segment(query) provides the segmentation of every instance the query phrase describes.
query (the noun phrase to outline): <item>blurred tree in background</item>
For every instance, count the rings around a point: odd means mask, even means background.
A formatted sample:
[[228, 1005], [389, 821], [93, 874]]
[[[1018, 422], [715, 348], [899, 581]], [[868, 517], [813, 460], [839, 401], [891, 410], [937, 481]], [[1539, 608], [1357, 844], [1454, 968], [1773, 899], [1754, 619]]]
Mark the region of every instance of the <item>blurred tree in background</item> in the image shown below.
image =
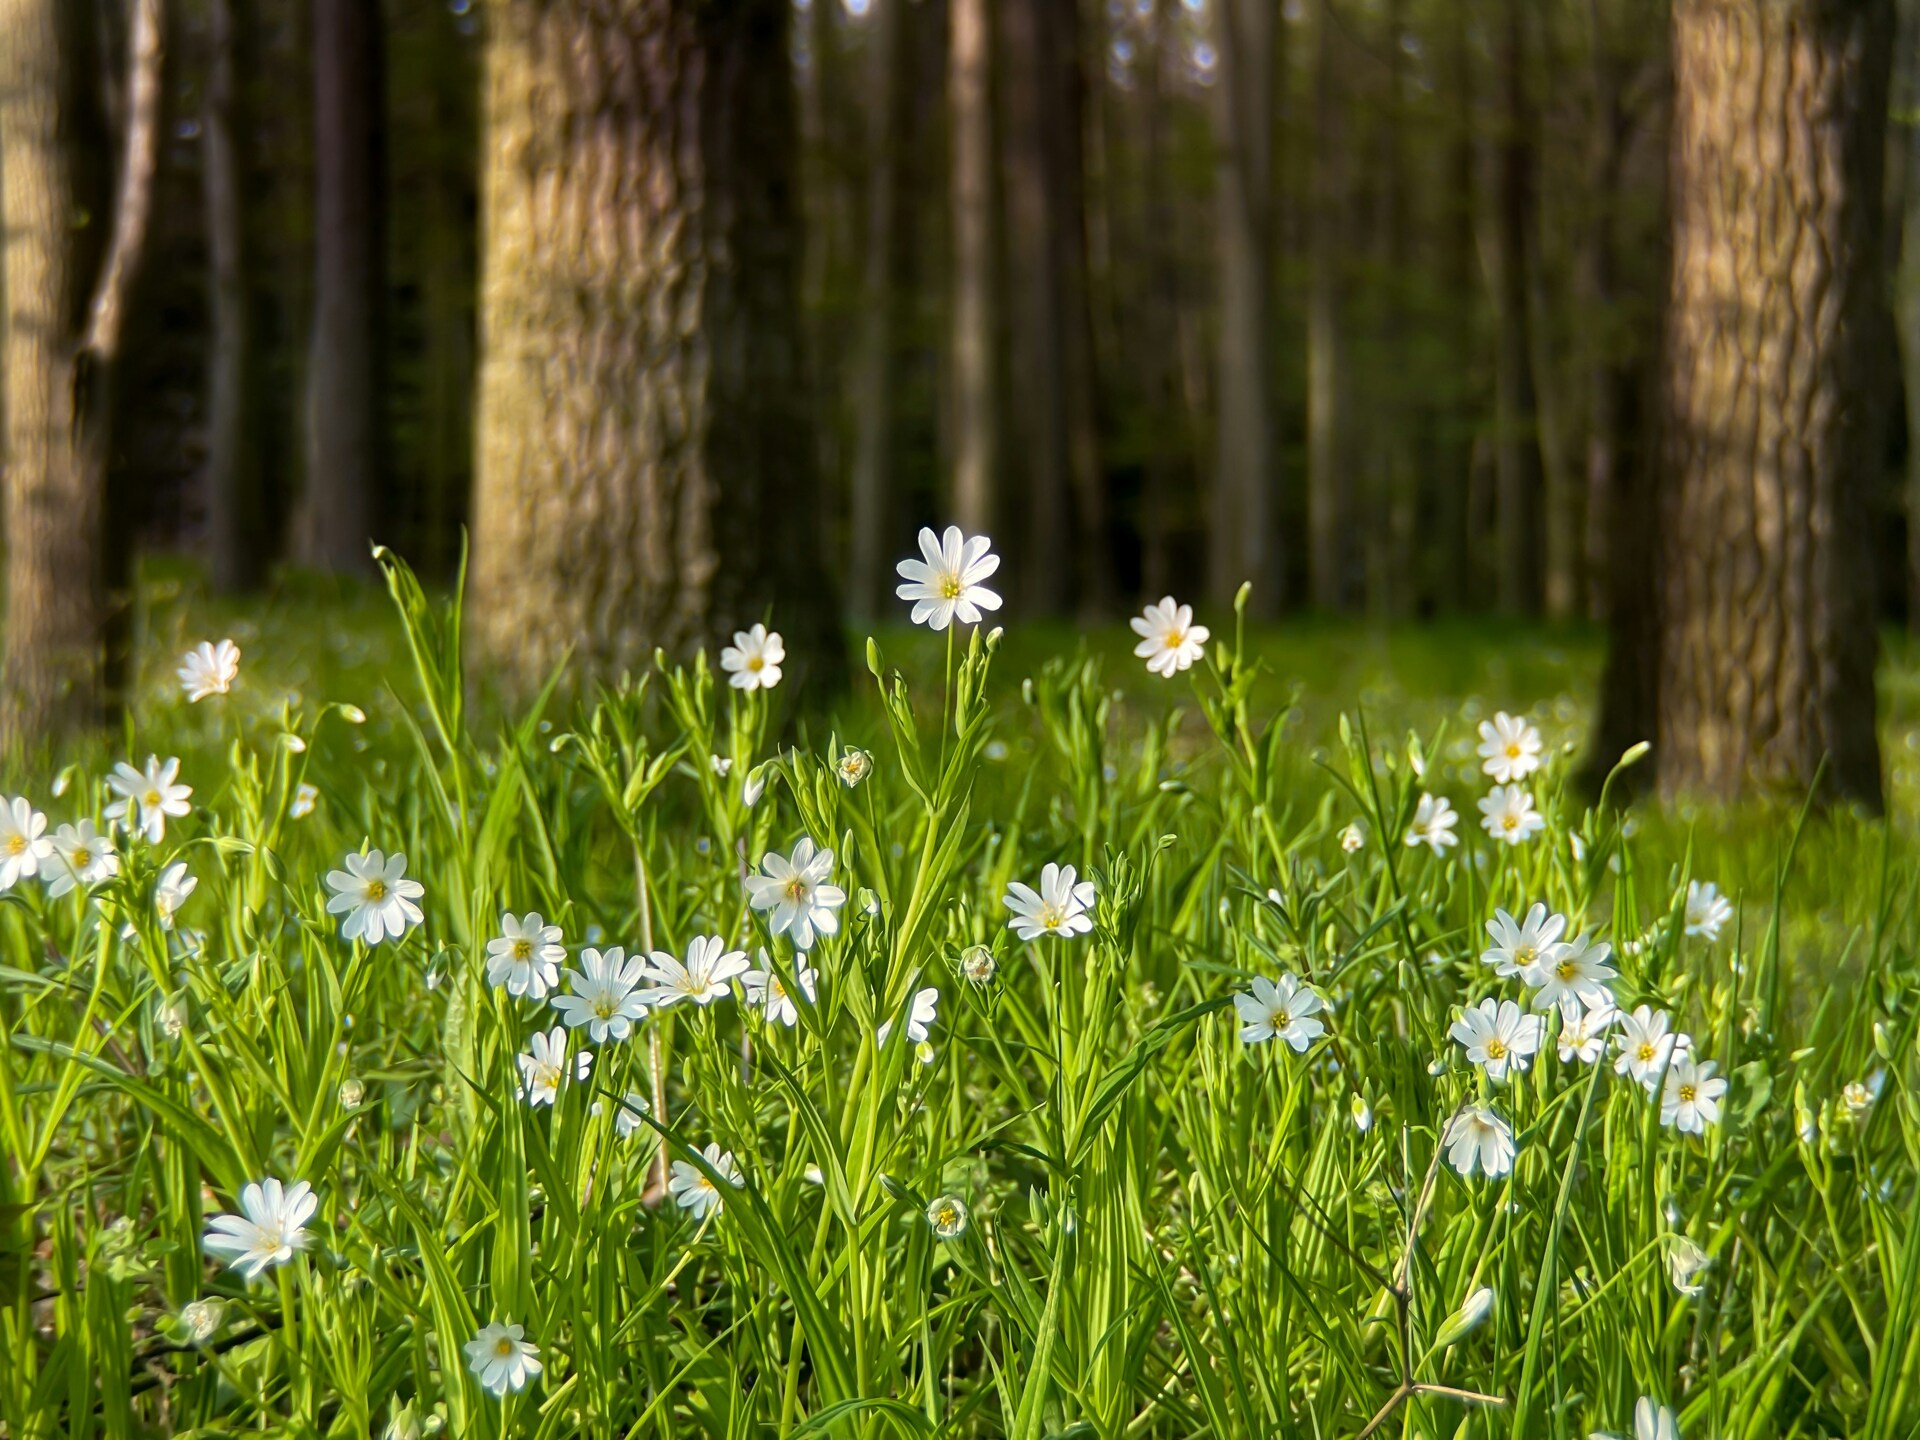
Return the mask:
[[[129, 289], [101, 477], [82, 485], [57, 453], [59, 382], [107, 242], [108, 188], [125, 173], [133, 0], [74, 7], [5, 0], [8, 203], [10, 650], [23, 695], [101, 695], [117, 538], [197, 554], [226, 590], [363, 567], [373, 537], [449, 579], [472, 526], [477, 643], [523, 682], [567, 652], [612, 667], [773, 614], [798, 649], [891, 610], [892, 566], [924, 522], [989, 531], [1008, 560], [1009, 613], [1102, 619], [1170, 591], [1223, 605], [1248, 578], [1261, 613], [1314, 609], [1400, 619], [1473, 612], [1606, 622], [1615, 638], [1594, 758], [1655, 737], [1669, 788], [1805, 781], [1826, 754], [1841, 793], [1874, 793], [1878, 766], [1840, 716], [1871, 713], [1872, 629], [1920, 606], [1920, 464], [1910, 443], [1920, 339], [1916, 45], [1893, 45], [1885, 0], [733, 0], [696, 6], [643, 0], [175, 0], [168, 14], [146, 283]], [[1791, 34], [1847, 82], [1823, 97], [1752, 83], [1700, 36]], [[32, 56], [35, 21], [103, 32], [52, 92]], [[50, 584], [97, 573], [98, 602], [47, 609]], [[90, 188], [36, 210], [25, 190], [34, 174]], [[21, 733], [43, 733], [52, 701], [22, 708]], [[1817, 238], [1825, 272], [1786, 273]]]

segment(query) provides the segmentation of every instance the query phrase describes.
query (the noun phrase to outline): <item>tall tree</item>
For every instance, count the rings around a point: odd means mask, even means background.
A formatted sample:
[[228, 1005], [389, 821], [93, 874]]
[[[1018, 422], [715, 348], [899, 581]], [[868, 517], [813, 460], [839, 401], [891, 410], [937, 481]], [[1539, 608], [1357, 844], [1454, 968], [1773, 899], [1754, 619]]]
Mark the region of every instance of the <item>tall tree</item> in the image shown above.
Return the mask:
[[1492, 249], [1497, 317], [1496, 389], [1497, 599], [1500, 609], [1509, 614], [1531, 614], [1539, 608], [1544, 573], [1541, 529], [1543, 480], [1538, 435], [1528, 272], [1534, 225], [1536, 152], [1525, 70], [1525, 0], [1504, 0], [1497, 36], [1497, 59], [1501, 88], [1502, 112], [1498, 139]]
[[1330, 0], [1318, 0], [1313, 8], [1312, 199], [1308, 219], [1309, 272], [1307, 306], [1307, 469], [1310, 594], [1315, 607], [1336, 612], [1350, 604], [1352, 572], [1353, 467], [1345, 433], [1348, 404], [1343, 305], [1346, 229], [1345, 141], [1336, 73], [1335, 21]]
[[1673, 253], [1665, 349], [1665, 463], [1657, 763], [1663, 789], [1729, 794], [1754, 784], [1807, 785], [1825, 757], [1830, 790], [1878, 807], [1881, 788], [1874, 699], [1870, 494], [1880, 463], [1875, 366], [1886, 338], [1880, 263], [1884, 148], [1892, 35], [1890, 0], [1675, 0], [1671, 26], [1675, 90], [1670, 157]]
[[244, 254], [244, 216], [236, 107], [235, 54], [238, 43], [233, 0], [210, 0], [206, 88], [203, 96], [204, 176], [212, 332], [209, 349], [207, 448], [204, 488], [208, 525], [207, 554], [210, 577], [216, 589], [230, 593], [258, 581], [262, 572], [265, 549], [259, 529], [259, 497], [250, 394], [256, 370], [250, 360], [251, 322]]
[[1218, 72], [1212, 89], [1215, 142], [1216, 230], [1219, 283], [1218, 413], [1208, 559], [1211, 599], [1229, 605], [1242, 582], [1254, 581], [1254, 607], [1270, 614], [1282, 596], [1282, 580], [1275, 521], [1275, 442], [1272, 400], [1270, 338], [1275, 19], [1279, 7], [1267, 0], [1217, 0], [1213, 7]]
[[380, 285], [377, 210], [377, 119], [381, 106], [378, 50], [379, 0], [315, 0], [313, 15], [315, 199], [315, 286], [306, 414], [306, 464], [302, 500], [295, 523], [295, 553], [303, 563], [322, 569], [350, 572], [368, 567], [372, 494], [378, 471], [376, 407], [377, 319]]
[[971, 534], [991, 530], [995, 517], [994, 477], [999, 447], [996, 367], [997, 325], [995, 306], [992, 65], [993, 47], [990, 0], [950, 0], [948, 97], [951, 133], [950, 194], [952, 249], [950, 423], [953, 460], [952, 509], [954, 521]]
[[796, 303], [800, 254], [788, 0], [504, 0], [490, 8], [486, 63], [480, 383], [477, 438], [474, 639], [514, 685], [537, 685], [570, 649], [592, 668], [615, 669], [640, 662], [657, 646], [680, 650], [770, 615], [803, 672], [835, 678], [845, 662], [833, 593], [821, 555], [820, 488]]
[[98, 153], [95, 7], [58, 0], [0, 0], [0, 228], [4, 246], [7, 605], [0, 743], [16, 754], [64, 730], [93, 725], [122, 700], [108, 655], [113, 610], [127, 600], [108, 592], [105, 478], [111, 454], [114, 392], [132, 287], [144, 251], [161, 125], [163, 18], [160, 0], [137, 0], [132, 9], [119, 174], [110, 205], [111, 233], [80, 221], [106, 200], [83, 157]]
[[1907, 122], [1894, 132], [1902, 153], [1896, 157], [1900, 167], [1902, 207], [1901, 245], [1896, 282], [1898, 329], [1904, 383], [1903, 392], [1908, 441], [1906, 487], [1908, 628], [1920, 632], [1920, 0], [1906, 0], [1901, 15], [1900, 111]]

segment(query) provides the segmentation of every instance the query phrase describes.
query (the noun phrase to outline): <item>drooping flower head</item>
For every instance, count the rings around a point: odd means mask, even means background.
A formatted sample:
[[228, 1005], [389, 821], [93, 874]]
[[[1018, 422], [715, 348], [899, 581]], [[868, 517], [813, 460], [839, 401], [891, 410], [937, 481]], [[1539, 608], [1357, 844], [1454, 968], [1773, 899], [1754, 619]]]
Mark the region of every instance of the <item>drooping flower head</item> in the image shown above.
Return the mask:
[[899, 561], [896, 571], [907, 582], [896, 588], [898, 598], [912, 602], [911, 623], [924, 624], [934, 631], [946, 631], [956, 618], [964, 624], [979, 625], [983, 611], [999, 609], [1002, 598], [983, 584], [999, 568], [999, 557], [991, 552], [991, 542], [986, 536], [965, 537], [957, 526], [950, 526], [938, 537], [931, 528], [923, 528], [918, 535], [922, 558]]

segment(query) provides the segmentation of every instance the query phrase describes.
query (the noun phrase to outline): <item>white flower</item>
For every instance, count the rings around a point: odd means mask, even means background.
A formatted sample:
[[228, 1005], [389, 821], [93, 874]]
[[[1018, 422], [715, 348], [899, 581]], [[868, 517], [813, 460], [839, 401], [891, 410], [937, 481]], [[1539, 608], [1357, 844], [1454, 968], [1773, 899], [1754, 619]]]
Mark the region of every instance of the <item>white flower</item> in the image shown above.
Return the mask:
[[203, 1242], [205, 1250], [251, 1281], [268, 1268], [286, 1263], [308, 1243], [304, 1227], [319, 1203], [308, 1183], [302, 1180], [284, 1188], [280, 1180], [270, 1178], [245, 1186], [240, 1197], [242, 1214], [223, 1214], [212, 1219]]
[[1681, 1440], [1676, 1417], [1668, 1407], [1656, 1404], [1651, 1398], [1642, 1396], [1637, 1403], [1635, 1413], [1635, 1440]]
[[1710, 882], [1689, 881], [1685, 908], [1685, 935], [1703, 937], [1710, 943], [1717, 940], [1723, 927], [1732, 916], [1733, 910], [1731, 903], [1717, 891], [1717, 887]]
[[1629, 1076], [1651, 1091], [1670, 1059], [1690, 1048], [1690, 1038], [1683, 1034], [1670, 1034], [1670, 1018], [1665, 1011], [1655, 1011], [1641, 1004], [1629, 1015], [1621, 1015], [1617, 1037], [1618, 1051], [1615, 1066], [1616, 1073]]
[[747, 691], [773, 688], [780, 683], [785, 655], [783, 639], [779, 633], [768, 631], [763, 624], [756, 623], [748, 630], [734, 632], [732, 645], [721, 649], [720, 663], [732, 687]]
[[536, 1345], [523, 1339], [525, 1329], [520, 1325], [495, 1322], [480, 1329], [474, 1339], [464, 1345], [470, 1369], [485, 1390], [497, 1397], [523, 1390], [532, 1378], [543, 1370]]
[[156, 1002], [155, 1019], [163, 1034], [170, 1040], [177, 1040], [185, 1031], [190, 1019], [188, 997], [183, 993], [176, 996]]
[[163, 840], [167, 816], [184, 817], [191, 811], [187, 800], [192, 793], [191, 787], [176, 783], [180, 764], [176, 756], [163, 763], [150, 754], [144, 774], [125, 762], [118, 763], [106, 779], [107, 786], [118, 798], [107, 805], [103, 814], [110, 819], [124, 819], [130, 829], [139, 831], [149, 843], [158, 844]]
[[1523, 719], [1499, 711], [1492, 721], [1482, 721], [1478, 728], [1482, 740], [1476, 752], [1483, 758], [1483, 771], [1504, 786], [1520, 780], [1540, 767], [1541, 738], [1537, 730]]
[[1884, 1084], [1885, 1076], [1884, 1071], [1877, 1071], [1866, 1081], [1853, 1081], [1843, 1086], [1841, 1093], [1842, 1101], [1852, 1118], [1857, 1121], [1865, 1118], [1876, 1101]]
[[1528, 911], [1523, 923], [1517, 923], [1507, 911], [1497, 908], [1493, 919], [1486, 923], [1486, 931], [1494, 943], [1480, 955], [1483, 962], [1493, 967], [1497, 975], [1503, 978], [1521, 976], [1538, 964], [1554, 962], [1565, 947], [1560, 941], [1568, 923], [1564, 916], [1549, 913], [1545, 904], [1535, 903]]
[[842, 753], [836, 767], [836, 772], [843, 785], [850, 789], [855, 788], [870, 774], [873, 767], [873, 759], [869, 752], [856, 748], [849, 748]]
[[1667, 1069], [1661, 1108], [1661, 1124], [1677, 1128], [1681, 1134], [1703, 1134], [1707, 1126], [1719, 1122], [1719, 1101], [1728, 1089], [1728, 1081], [1712, 1074], [1716, 1067], [1713, 1061], [1699, 1061], [1690, 1053], [1676, 1053]]
[[349, 941], [363, 938], [368, 945], [377, 945], [390, 935], [398, 940], [409, 927], [423, 923], [423, 912], [416, 902], [425, 892], [420, 882], [404, 878], [406, 856], [396, 851], [390, 858], [377, 848], [363, 854], [351, 853], [344, 858], [345, 869], [329, 871], [324, 882], [334, 893], [327, 904], [328, 913], [345, 914], [341, 935]]
[[744, 808], [752, 809], [764, 793], [766, 782], [765, 772], [757, 771], [748, 774], [743, 781], [741, 789], [741, 797]]
[[1208, 627], [1193, 624], [1191, 606], [1179, 604], [1170, 595], [1157, 604], [1149, 604], [1142, 615], [1130, 620], [1131, 628], [1142, 637], [1133, 654], [1144, 659], [1149, 672], [1168, 678], [1189, 668], [1204, 656], [1204, 646], [1210, 635]]
[[537, 911], [518, 918], [507, 912], [501, 917], [501, 935], [488, 940], [486, 947], [488, 984], [504, 988], [513, 996], [541, 1000], [558, 984], [560, 963], [566, 958], [560, 926], [547, 924]]
[[57, 899], [77, 888], [98, 883], [119, 873], [119, 860], [109, 838], [99, 835], [91, 819], [83, 819], [74, 824], [61, 826], [51, 841], [54, 858], [52, 864], [42, 863], [41, 870], [48, 880], [48, 895]]
[[645, 970], [645, 977], [656, 982], [640, 996], [647, 1006], [665, 1008], [686, 999], [703, 1006], [729, 994], [729, 980], [748, 971], [748, 962], [743, 950], [726, 951], [723, 939], [717, 936], [697, 936], [690, 942], [685, 965], [666, 951], [653, 951]]
[[[566, 1029], [557, 1025], [547, 1032], [535, 1032], [530, 1039], [529, 1050], [516, 1057], [523, 1075], [525, 1099], [530, 1106], [554, 1105], [560, 1088], [568, 1078]], [[593, 1052], [583, 1050], [576, 1056], [574, 1073], [577, 1080], [585, 1082], [590, 1072]]]
[[1707, 1252], [1685, 1235], [1674, 1235], [1669, 1240], [1668, 1266], [1670, 1278], [1677, 1292], [1689, 1298], [1698, 1298], [1704, 1292], [1704, 1282], [1699, 1278], [1713, 1263]]
[[1447, 848], [1457, 844], [1459, 837], [1453, 832], [1459, 817], [1446, 798], [1423, 793], [1420, 798], [1415, 813], [1404, 838], [1405, 846], [1414, 847], [1424, 844], [1430, 847], [1435, 854], [1442, 854]]
[[1019, 882], [1011, 882], [1002, 903], [1015, 916], [1008, 924], [1024, 942], [1050, 935], [1074, 936], [1092, 930], [1092, 920], [1088, 912], [1096, 900], [1096, 889], [1092, 881], [1077, 882], [1076, 868], [1049, 863], [1042, 868], [1039, 891]]
[[1606, 1035], [1619, 1014], [1610, 1002], [1583, 1009], [1576, 1004], [1563, 1003], [1561, 1007], [1562, 1023], [1558, 1038], [1559, 1059], [1565, 1064], [1577, 1060], [1588, 1065], [1597, 1062], [1604, 1053]]
[[1449, 1161], [1462, 1177], [1471, 1177], [1477, 1168], [1489, 1178], [1498, 1178], [1510, 1171], [1515, 1153], [1514, 1137], [1509, 1123], [1489, 1106], [1473, 1104], [1467, 1106], [1449, 1122], [1442, 1141], [1447, 1148]]
[[1374, 1120], [1374, 1113], [1370, 1104], [1360, 1093], [1354, 1093], [1350, 1099], [1350, 1117], [1357, 1132], [1364, 1134], [1370, 1131]]
[[301, 819], [313, 813], [319, 797], [319, 790], [313, 784], [303, 781], [298, 784], [288, 810], [290, 818]]
[[223, 1315], [223, 1305], [219, 1300], [197, 1299], [183, 1306], [179, 1313], [179, 1321], [190, 1343], [198, 1345], [210, 1339], [218, 1329]]
[[1494, 839], [1513, 845], [1523, 844], [1546, 827], [1546, 818], [1533, 808], [1533, 796], [1517, 787], [1496, 785], [1477, 804], [1483, 815], [1483, 827]]
[[1276, 981], [1261, 977], [1254, 977], [1248, 991], [1234, 994], [1233, 1001], [1241, 1022], [1240, 1036], [1244, 1043], [1259, 1043], [1276, 1038], [1302, 1054], [1326, 1028], [1318, 1015], [1326, 1009], [1324, 998], [1311, 986], [1303, 983], [1289, 972]]
[[[642, 1128], [645, 1116], [651, 1114], [651, 1103], [647, 1096], [637, 1091], [627, 1091], [615, 1109], [615, 1128], [619, 1139], [627, 1139]], [[599, 1114], [602, 1102], [596, 1100], [593, 1113]]]
[[[668, 1188], [676, 1203], [701, 1221], [725, 1208], [722, 1193], [699, 1167], [688, 1161], [675, 1160], [672, 1165]], [[744, 1178], [731, 1152], [721, 1150], [717, 1143], [708, 1143], [701, 1152], [708, 1165], [734, 1188], [744, 1187]]]
[[1504, 1081], [1510, 1066], [1515, 1071], [1525, 1071], [1543, 1041], [1544, 1023], [1538, 1016], [1524, 1014], [1513, 1000], [1498, 1001], [1488, 998], [1466, 1009], [1449, 1030], [1449, 1035], [1464, 1047], [1469, 1061], [1483, 1068], [1491, 1081]]
[[991, 553], [991, 542], [986, 536], [965, 537], [957, 526], [949, 526], [941, 537], [928, 527], [918, 533], [923, 560], [906, 559], [898, 563], [896, 572], [908, 582], [896, 588], [898, 598], [912, 602], [911, 622], [939, 631], [945, 630], [957, 619], [966, 624], [979, 625], [983, 611], [999, 609], [1002, 598], [982, 584], [999, 568], [999, 557]]
[[551, 1003], [569, 1029], [585, 1026], [595, 1044], [628, 1039], [634, 1022], [647, 1014], [647, 1002], [635, 990], [645, 973], [645, 964], [638, 956], [628, 959], [622, 947], [610, 947], [603, 952], [590, 948], [582, 949], [579, 969], [564, 972], [573, 994], [554, 996]]
[[[935, 1023], [939, 993], [936, 988], [928, 987], [915, 992], [908, 1010], [906, 1020], [906, 1034], [909, 1042], [916, 1045], [928, 1041], [931, 1026]], [[884, 1046], [891, 1032], [893, 1023], [891, 1019], [881, 1023], [876, 1032], [876, 1046]]]
[[1356, 820], [1344, 827], [1340, 833], [1339, 840], [1343, 852], [1350, 854], [1355, 853], [1361, 849], [1365, 842], [1364, 826]]
[[46, 815], [36, 812], [24, 797], [15, 797], [0, 803], [0, 891], [10, 890], [21, 880], [39, 875], [44, 862], [54, 856], [54, 842], [43, 835], [47, 825]]
[[[761, 1009], [767, 1021], [791, 1028], [798, 1024], [798, 1010], [780, 975], [773, 967], [763, 948], [758, 954], [759, 968], [749, 970], [742, 976], [748, 1003]], [[796, 965], [794, 973], [795, 983], [810, 1005], [816, 1000], [817, 972], [802, 963]]]
[[745, 879], [752, 910], [770, 911], [769, 928], [772, 935], [788, 934], [796, 949], [809, 950], [817, 935], [837, 934], [839, 919], [835, 911], [846, 903], [846, 891], [827, 882], [833, 868], [833, 851], [817, 848], [810, 837], [802, 837], [788, 857], [770, 851], [763, 855], [759, 874]]
[[153, 899], [156, 914], [163, 928], [173, 928], [175, 913], [197, 887], [197, 878], [191, 875], [184, 861], [176, 861], [164, 869], [156, 884]]
[[997, 962], [988, 947], [976, 945], [968, 948], [963, 954], [960, 961], [961, 974], [974, 985], [984, 986], [991, 983], [997, 970]]
[[936, 1237], [944, 1242], [958, 1238], [967, 1228], [969, 1217], [967, 1208], [961, 1200], [951, 1195], [942, 1195], [931, 1202], [925, 1212], [927, 1220]]
[[241, 652], [231, 639], [223, 639], [216, 644], [203, 641], [185, 655], [177, 671], [178, 678], [189, 701], [194, 703], [213, 695], [223, 695], [229, 692], [238, 674]]
[[1611, 946], [1582, 935], [1571, 941], [1554, 947], [1554, 953], [1537, 957], [1521, 974], [1525, 983], [1538, 989], [1533, 1001], [1534, 1009], [1543, 1011], [1572, 1002], [1583, 1007], [1605, 1006], [1611, 1003], [1610, 983], [1617, 974], [1607, 962], [1611, 954]]
[[710, 766], [715, 776], [724, 779], [730, 772], [733, 766], [733, 759], [715, 754], [710, 757]]

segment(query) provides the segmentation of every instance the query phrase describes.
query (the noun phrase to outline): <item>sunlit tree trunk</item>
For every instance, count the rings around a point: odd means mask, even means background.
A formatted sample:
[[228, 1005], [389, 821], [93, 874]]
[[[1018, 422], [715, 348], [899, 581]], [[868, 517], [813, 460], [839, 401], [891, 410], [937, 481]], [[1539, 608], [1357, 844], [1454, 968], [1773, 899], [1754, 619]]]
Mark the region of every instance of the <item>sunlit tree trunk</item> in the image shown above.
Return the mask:
[[[163, 15], [159, 0], [136, 0], [131, 12], [119, 171], [111, 200], [92, 181], [86, 159], [105, 147], [91, 120], [96, 59], [92, 8], [53, 0], [0, 0], [0, 234], [4, 234], [5, 396], [7, 603], [3, 682], [0, 686], [0, 746], [15, 756], [113, 715], [124, 701], [108, 658], [110, 617], [127, 599], [107, 592], [105, 506], [115, 385], [133, 283], [143, 256], [161, 122]], [[112, 224], [82, 225], [82, 217], [105, 212]]]
[[1219, 282], [1218, 413], [1208, 555], [1209, 594], [1216, 605], [1229, 605], [1242, 582], [1253, 581], [1253, 608], [1270, 614], [1282, 596], [1284, 583], [1275, 523], [1275, 439], [1270, 360], [1274, 26], [1278, 7], [1269, 0], [1219, 0], [1212, 7], [1218, 63], [1212, 98], [1215, 151], [1215, 224]]
[[483, 189], [482, 336], [477, 444], [473, 636], [511, 684], [538, 685], [570, 648], [586, 666], [608, 672], [642, 663], [657, 645], [680, 651], [770, 614], [799, 675], [836, 678], [845, 665], [833, 591], [821, 553], [820, 488], [797, 311], [800, 236], [795, 207], [794, 105], [787, 0], [745, 0], [720, 8], [693, 0], [515, 0], [489, 8]]
[[1665, 352], [1662, 607], [1657, 761], [1664, 790], [1728, 795], [1753, 785], [1806, 786], [1825, 758], [1829, 790], [1878, 808], [1881, 795], [1874, 698], [1870, 496], [1880, 464], [1874, 361], [1885, 336], [1880, 263], [1884, 142], [1892, 34], [1888, 0], [1676, 0], [1672, 25], [1675, 103], [1671, 134], [1672, 272]]
[[954, 521], [970, 534], [989, 532], [995, 524], [995, 470], [998, 446], [994, 240], [992, 58], [994, 51], [989, 0], [950, 0], [948, 97], [951, 136], [950, 193], [952, 252], [950, 414], [953, 473], [951, 506]]
[[315, 0], [313, 11], [315, 197], [314, 224], [314, 316], [309, 355], [304, 486], [294, 528], [294, 553], [304, 565], [348, 573], [369, 567], [373, 522], [372, 499], [379, 472], [377, 441], [377, 312], [381, 271], [377, 231], [377, 121], [382, 105], [378, 58], [379, 8], [375, 0]]

